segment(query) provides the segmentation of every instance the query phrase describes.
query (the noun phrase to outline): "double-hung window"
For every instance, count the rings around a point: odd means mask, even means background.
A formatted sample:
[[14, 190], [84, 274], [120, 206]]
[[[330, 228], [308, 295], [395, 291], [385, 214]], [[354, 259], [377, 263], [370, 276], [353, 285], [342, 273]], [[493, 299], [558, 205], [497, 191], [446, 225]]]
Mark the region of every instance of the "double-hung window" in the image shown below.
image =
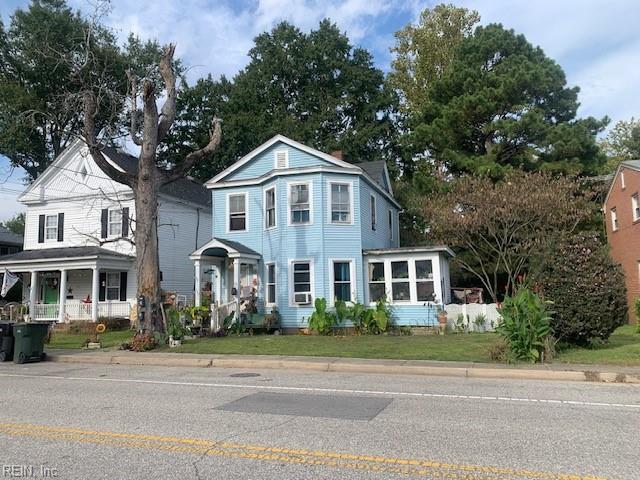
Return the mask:
[[410, 290], [409, 269], [409, 265], [408, 261], [392, 261], [391, 263], [392, 299], [395, 301], [410, 301]]
[[270, 263], [266, 265], [266, 305], [276, 305], [276, 267], [274, 263]]
[[275, 187], [271, 187], [265, 191], [265, 228], [271, 228], [276, 226], [276, 192]]
[[376, 206], [376, 198], [374, 195], [370, 195], [370, 210], [371, 228], [372, 230], [376, 230], [377, 217]]
[[333, 296], [335, 300], [339, 300], [347, 302], [352, 300], [351, 295], [351, 261], [333, 261]]
[[394, 236], [393, 227], [393, 212], [390, 208], [388, 211], [388, 221], [389, 235], [389, 239], [392, 240], [393, 240]]
[[46, 215], [45, 222], [45, 236], [46, 240], [57, 240], [58, 236], [58, 214], [54, 215]]
[[108, 272], [106, 275], [106, 300], [120, 300], [120, 272]]
[[245, 192], [240, 194], [232, 194], [228, 196], [229, 210], [229, 231], [242, 231], [246, 230], [246, 200], [247, 198]]
[[108, 236], [119, 237], [122, 235], [122, 210], [118, 209], [109, 209], [108, 214]]
[[368, 262], [369, 282], [369, 302], [376, 302], [381, 299], [386, 298], [385, 281], [385, 270], [383, 262]]
[[612, 208], [610, 211], [611, 217], [612, 229], [613, 231], [617, 231], [619, 229], [619, 225], [616, 208]]
[[304, 183], [302, 184], [294, 184], [290, 185], [290, 224], [307, 224], [311, 222], [310, 183]]
[[421, 302], [434, 301], [434, 296], [433, 268], [431, 260], [415, 260], [416, 284], [416, 289], [417, 301]]
[[311, 303], [310, 298], [312, 287], [312, 278], [311, 263], [308, 261], [296, 261], [291, 263], [292, 273], [292, 282], [293, 304], [306, 304]]
[[640, 209], [639, 198], [638, 194], [636, 194], [631, 197], [632, 203], [632, 210], [633, 220], [634, 222], [638, 220], [640, 220]]
[[331, 183], [331, 223], [351, 223], [351, 203], [350, 184], [346, 183]]

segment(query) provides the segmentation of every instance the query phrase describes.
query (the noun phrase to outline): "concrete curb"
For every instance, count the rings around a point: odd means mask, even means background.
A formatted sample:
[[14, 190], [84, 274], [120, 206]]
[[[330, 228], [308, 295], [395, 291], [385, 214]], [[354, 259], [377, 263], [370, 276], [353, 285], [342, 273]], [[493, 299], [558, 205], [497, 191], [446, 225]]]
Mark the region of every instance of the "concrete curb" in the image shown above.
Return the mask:
[[634, 373], [610, 371], [600, 371], [601, 367], [593, 366], [594, 370], [586, 369], [573, 369], [527, 368], [469, 364], [457, 364], [453, 362], [429, 362], [397, 360], [377, 360], [315, 357], [255, 356], [138, 353], [97, 352], [93, 354], [83, 353], [49, 353], [47, 358], [54, 362], [80, 364], [154, 366], [210, 368], [266, 369], [377, 374], [436, 376], [485, 379], [547, 380], [571, 382], [594, 382], [640, 384], [640, 373]]

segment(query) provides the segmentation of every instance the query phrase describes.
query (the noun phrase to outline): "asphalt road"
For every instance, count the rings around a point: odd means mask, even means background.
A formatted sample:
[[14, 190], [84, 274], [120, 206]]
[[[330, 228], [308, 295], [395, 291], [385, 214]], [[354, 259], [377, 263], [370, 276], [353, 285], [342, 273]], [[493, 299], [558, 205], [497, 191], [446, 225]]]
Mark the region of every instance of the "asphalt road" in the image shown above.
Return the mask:
[[640, 479], [640, 385], [454, 379], [441, 377], [364, 375], [349, 374], [151, 367], [68, 365], [50, 363], [19, 365], [0, 364], [0, 478], [47, 477], [67, 479], [375, 479], [386, 478], [576, 480], [585, 478]]

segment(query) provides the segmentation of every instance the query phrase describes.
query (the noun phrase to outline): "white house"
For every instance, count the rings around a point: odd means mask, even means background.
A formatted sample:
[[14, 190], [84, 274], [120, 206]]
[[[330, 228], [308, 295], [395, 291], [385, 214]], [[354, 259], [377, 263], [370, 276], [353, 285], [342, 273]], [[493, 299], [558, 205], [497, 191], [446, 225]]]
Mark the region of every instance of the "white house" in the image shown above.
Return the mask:
[[[67, 321], [77, 319], [91, 319], [95, 321], [101, 316], [128, 316], [136, 294], [135, 253], [135, 202], [132, 189], [111, 179], [95, 164], [82, 141], [78, 140], [68, 147], [18, 198], [27, 208], [23, 252], [0, 257], [0, 273], [6, 269], [23, 277], [24, 295], [30, 306], [30, 315], [37, 320]], [[210, 239], [212, 228], [211, 196], [200, 183], [189, 179], [181, 179], [160, 188], [158, 233], [162, 290], [184, 295], [193, 295], [193, 269], [188, 260], [189, 254]], [[114, 148], [106, 148], [103, 153], [118, 170], [133, 172], [137, 169], [137, 159]]]

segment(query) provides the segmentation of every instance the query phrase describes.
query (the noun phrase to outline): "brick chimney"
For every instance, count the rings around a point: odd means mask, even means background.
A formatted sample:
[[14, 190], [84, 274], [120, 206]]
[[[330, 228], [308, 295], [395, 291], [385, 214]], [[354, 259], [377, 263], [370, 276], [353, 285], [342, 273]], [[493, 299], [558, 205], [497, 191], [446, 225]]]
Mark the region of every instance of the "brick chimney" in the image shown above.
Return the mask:
[[343, 160], [343, 151], [341, 150], [335, 150], [331, 152], [331, 156], [332, 156], [340, 160]]

